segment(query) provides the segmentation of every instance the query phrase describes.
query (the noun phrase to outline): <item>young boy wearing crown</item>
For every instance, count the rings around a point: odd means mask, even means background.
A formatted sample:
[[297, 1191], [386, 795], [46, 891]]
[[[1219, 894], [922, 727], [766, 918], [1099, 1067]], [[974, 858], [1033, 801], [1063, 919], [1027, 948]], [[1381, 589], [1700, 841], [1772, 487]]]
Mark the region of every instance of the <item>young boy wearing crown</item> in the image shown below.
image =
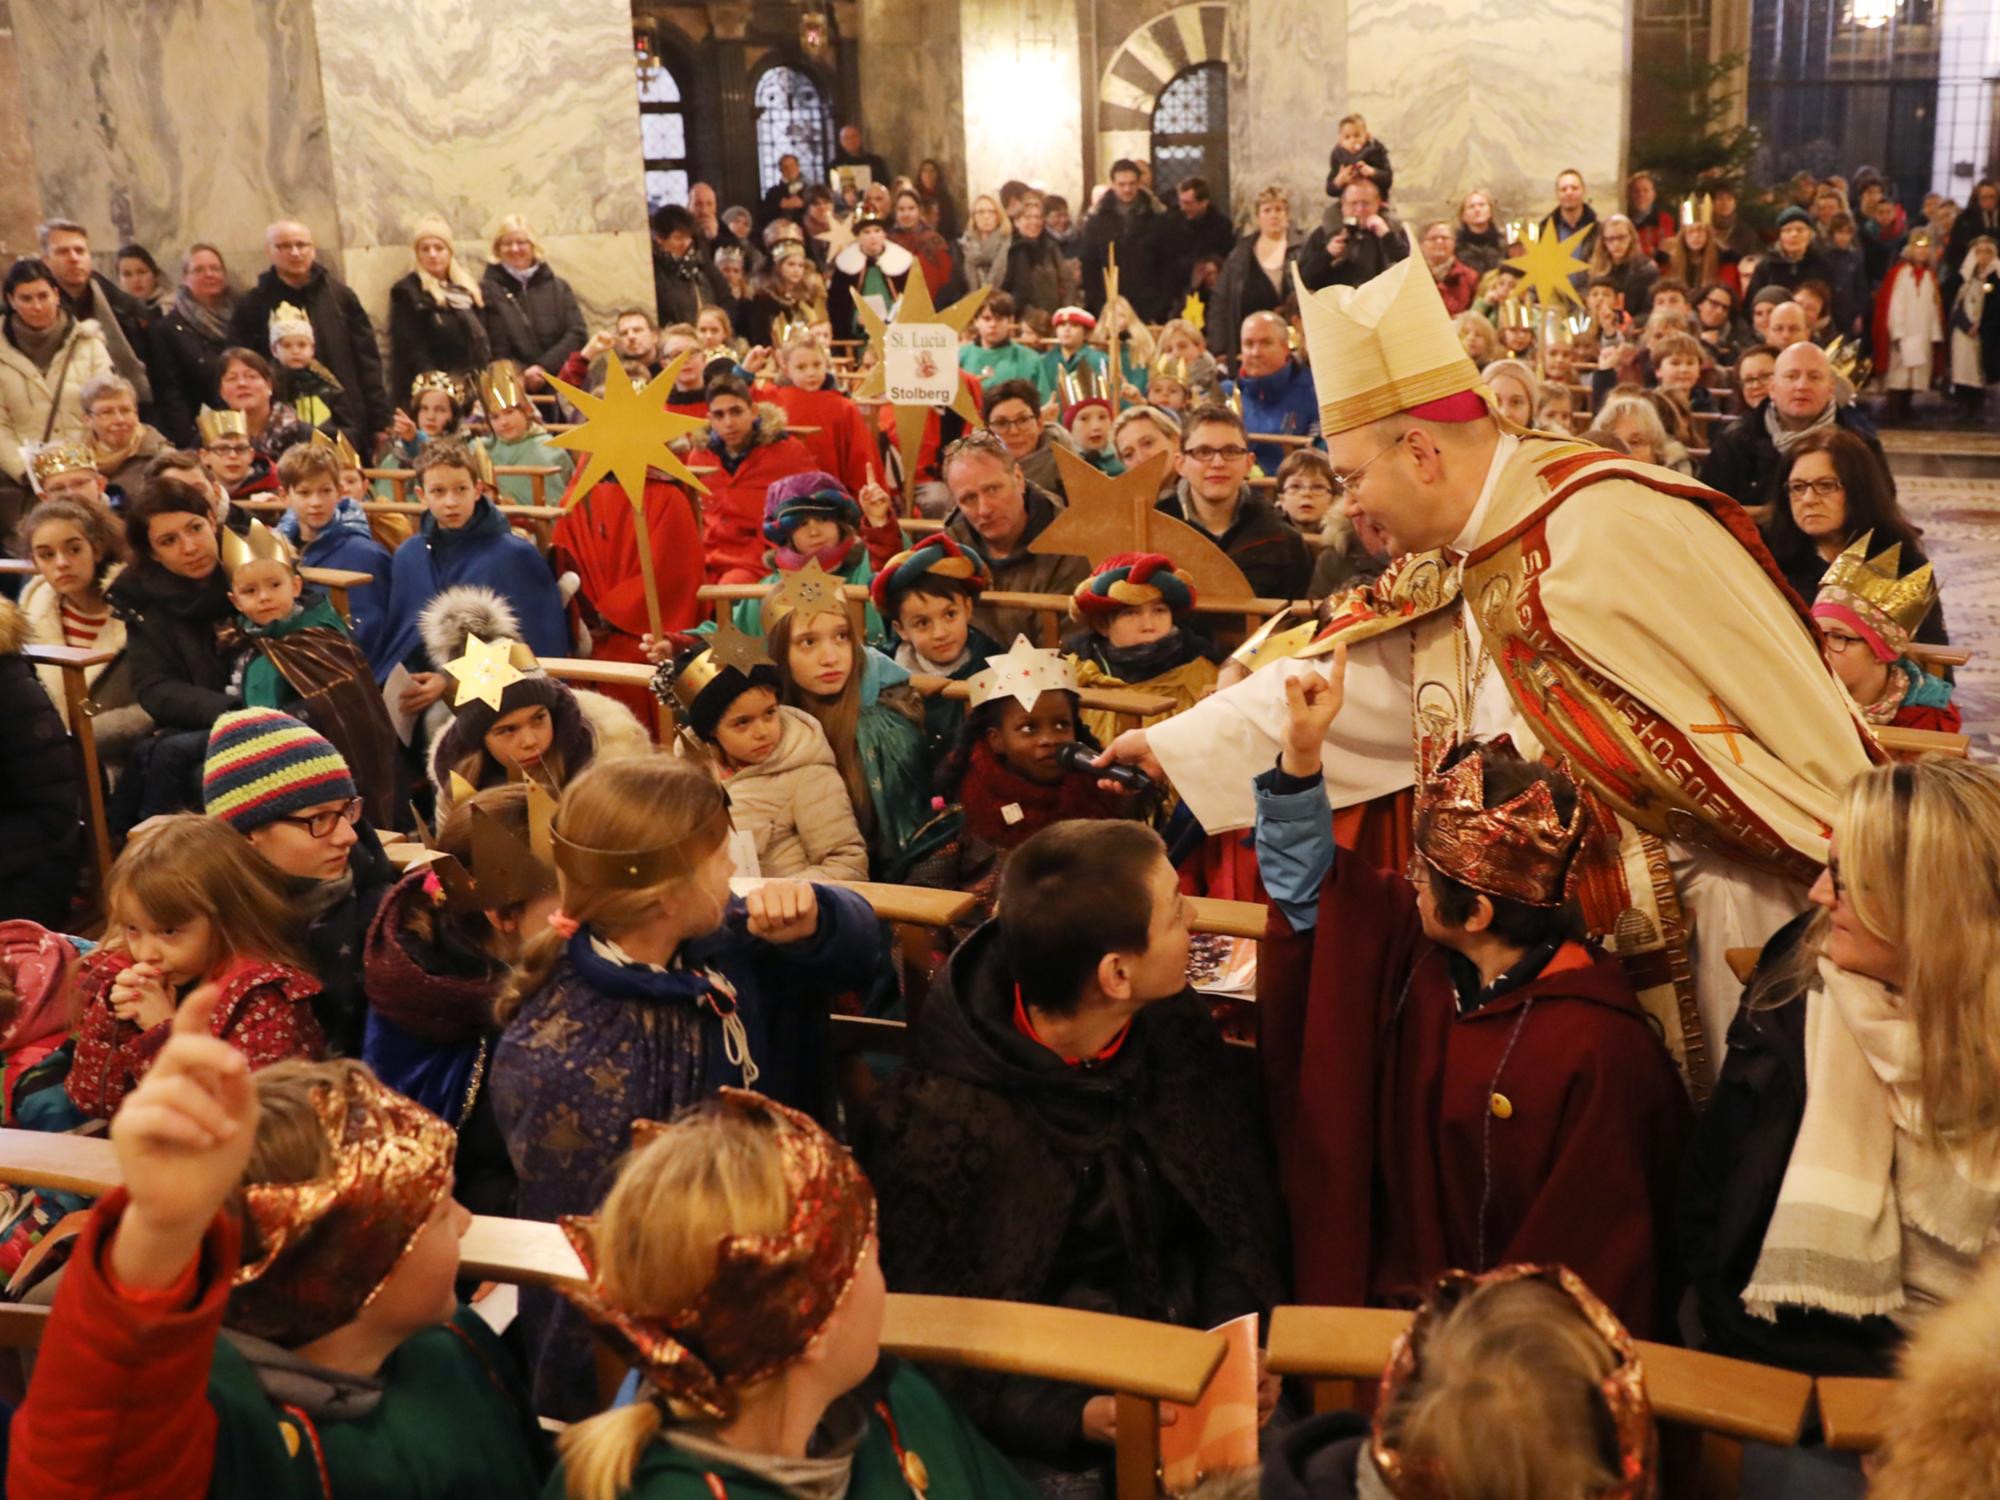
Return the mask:
[[[202, 468], [230, 500], [275, 494], [280, 486], [274, 464], [252, 444], [246, 417], [239, 410], [204, 407], [197, 414], [196, 422], [200, 443], [199, 457]], [[233, 508], [224, 519], [230, 529], [242, 532], [248, 525], [249, 513]]]
[[1418, 791], [1414, 855], [1406, 873], [1389, 874], [1336, 846], [1321, 772], [1325, 735], [1343, 706], [1346, 647], [1326, 677], [1285, 664], [1286, 716], [1277, 764], [1256, 777], [1255, 845], [1263, 881], [1282, 917], [1260, 951], [1259, 1048], [1294, 1228], [1298, 1294], [1339, 1304], [1408, 1305], [1445, 1269], [1481, 1271], [1512, 1262], [1557, 1262], [1573, 1268], [1638, 1334], [1667, 1329], [1676, 1292], [1667, 1245], [1680, 1156], [1692, 1113], [1674, 1066], [1616, 959], [1580, 940], [1570, 899], [1577, 850], [1592, 836], [1589, 811], [1566, 775], [1520, 758], [1505, 741], [1460, 745]]
[[102, 1496], [249, 1496], [288, 1500], [344, 1494], [408, 1500], [474, 1493], [493, 1500], [534, 1500], [550, 1459], [511, 1359], [481, 1317], [455, 1303], [454, 1285], [467, 1215], [451, 1199], [456, 1141], [450, 1128], [349, 1061], [274, 1064], [252, 1076], [241, 1052], [207, 1034], [214, 1002], [196, 997], [177, 1011], [170, 1039], [110, 1125], [123, 1185], [97, 1203], [67, 1266], [27, 1395], [10, 1428], [8, 1493], [57, 1500]]
[[[574, 470], [574, 456], [567, 450], [553, 446], [547, 429], [540, 424], [517, 362], [500, 359], [487, 367], [479, 377], [480, 398], [492, 435], [481, 440], [494, 467], [554, 467], [557, 474], [546, 477], [543, 504], [558, 504], [564, 497]], [[531, 476], [505, 473], [496, 477], [503, 503], [522, 505], [536, 503]]]
[[1930, 563], [1899, 577], [1900, 546], [1892, 546], [1874, 559], [1866, 555], [1873, 532], [1862, 535], [1839, 555], [1822, 580], [1811, 614], [1821, 627], [1827, 661], [1869, 723], [1909, 729], [1957, 733], [1962, 719], [1949, 681], [1928, 672], [1908, 655], [1914, 634], [1937, 604], [1938, 590]]
[[345, 388], [331, 370], [316, 359], [316, 336], [307, 312], [288, 302], [279, 302], [269, 317], [269, 344], [275, 367], [274, 400], [289, 404], [301, 422], [316, 430], [328, 430], [336, 423], [335, 409], [345, 395]]

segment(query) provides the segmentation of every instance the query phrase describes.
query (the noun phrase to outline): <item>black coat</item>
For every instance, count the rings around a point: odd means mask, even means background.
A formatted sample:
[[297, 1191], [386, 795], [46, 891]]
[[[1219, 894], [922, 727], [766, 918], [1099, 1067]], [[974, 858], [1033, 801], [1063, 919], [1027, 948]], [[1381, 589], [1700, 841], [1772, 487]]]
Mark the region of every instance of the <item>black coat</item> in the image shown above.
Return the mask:
[[218, 647], [218, 628], [230, 626], [234, 611], [227, 596], [227, 573], [220, 567], [200, 582], [174, 575], [149, 558], [126, 569], [107, 590], [108, 603], [127, 624], [126, 655], [134, 696], [161, 730], [208, 730], [220, 714], [238, 705], [227, 693], [232, 666]]
[[1349, 237], [1344, 253], [1336, 258], [1329, 253], [1329, 241], [1344, 228], [1339, 202], [1330, 205], [1318, 227], [1309, 235], [1299, 260], [1299, 274], [1309, 291], [1335, 285], [1360, 286], [1410, 255], [1410, 243], [1405, 229], [1384, 213], [1388, 233], [1378, 236], [1362, 228]]
[[1169, 309], [1170, 291], [1162, 274], [1160, 259], [1167, 218], [1152, 197], [1142, 191], [1129, 206], [1121, 204], [1114, 194], [1107, 193], [1082, 227], [1081, 264], [1084, 305], [1093, 310], [1102, 310], [1105, 300], [1105, 275], [1112, 250], [1115, 246], [1120, 290], [1142, 319], [1156, 323], [1178, 313], [1178, 308]]
[[235, 343], [260, 352], [268, 347], [268, 324], [271, 313], [281, 301], [302, 307], [314, 328], [317, 359], [329, 369], [344, 389], [329, 400], [335, 425], [364, 456], [374, 451], [376, 435], [391, 428], [394, 408], [384, 384], [381, 355], [372, 321], [353, 291], [316, 264], [302, 288], [283, 283], [274, 267], [266, 270], [240, 299], [230, 326]]
[[1280, 291], [1274, 287], [1255, 257], [1259, 236], [1249, 233], [1231, 249], [1217, 280], [1206, 319], [1205, 336], [1211, 353], [1232, 357], [1240, 351], [1240, 331], [1244, 319], [1256, 312], [1279, 309], [1292, 293], [1292, 268], [1299, 263], [1301, 240], [1292, 234]]
[[1789, 261], [1776, 248], [1760, 261], [1743, 296], [1743, 302], [1746, 308], [1752, 304], [1757, 294], [1765, 288], [1776, 286], [1792, 292], [1805, 281], [1816, 279], [1832, 284], [1836, 277], [1817, 246], [1809, 246], [1798, 261]]
[[25, 618], [14, 604], [0, 599], [0, 724], [7, 726], [0, 736], [0, 920], [27, 919], [56, 930], [65, 927], [82, 860], [81, 794], [75, 753], [63, 720], [46, 693], [32, 665], [20, 653], [28, 634]]
[[1258, 1500], [1354, 1500], [1358, 1493], [1357, 1469], [1372, 1430], [1368, 1418], [1356, 1412], [1338, 1411], [1311, 1417], [1295, 1423], [1265, 1445]]
[[[360, 1058], [367, 1012], [364, 978], [365, 940], [382, 900], [399, 877], [373, 828], [365, 823], [357, 826], [358, 841], [349, 853], [349, 870], [354, 882], [349, 892], [311, 920], [305, 935], [305, 948], [312, 972], [323, 987], [312, 1003], [332, 1054]], [[308, 889], [318, 882], [290, 882], [297, 889]]]
[[441, 304], [423, 288], [419, 272], [413, 271], [392, 285], [389, 302], [391, 352], [389, 393], [392, 404], [414, 414], [416, 405], [411, 386], [419, 375], [434, 370], [466, 378], [469, 386], [491, 360], [483, 310], [480, 306], [454, 307]]
[[[1756, 1266], [1802, 1119], [1806, 1095], [1804, 998], [1794, 997], [1776, 1006], [1740, 1007], [1728, 1033], [1726, 1056], [1719, 1079], [1687, 1151], [1676, 1225], [1683, 1263], [1694, 1291], [1706, 1349], [1728, 1356], [1820, 1375], [1887, 1375], [1901, 1335], [1887, 1318], [1850, 1319], [1815, 1310], [1783, 1308], [1773, 1323], [1749, 1314], [1740, 1297]], [[1772, 936], [1759, 960], [1759, 972], [1788, 956], [1812, 918], [1806, 913]]]
[[587, 340], [586, 323], [571, 286], [544, 262], [537, 263], [525, 284], [499, 263], [488, 264], [482, 278], [487, 335], [492, 359], [513, 359], [525, 369], [537, 365], [549, 374], [559, 374], [570, 355], [580, 350]]
[[1168, 300], [1164, 315], [1179, 316], [1179, 307], [1174, 305], [1175, 299], [1183, 299], [1190, 290], [1194, 265], [1206, 254], [1227, 259], [1235, 246], [1237, 238], [1231, 220], [1211, 204], [1197, 219], [1190, 220], [1175, 207], [1163, 215], [1158, 238], [1159, 275], [1163, 293]]
[[[1282, 1296], [1280, 1208], [1254, 1105], [1203, 1002], [1188, 991], [1142, 1010], [1117, 1053], [1100, 1065], [1073, 1067], [1014, 1029], [1014, 978], [1005, 965], [998, 923], [986, 923], [960, 946], [936, 981], [916, 1024], [912, 1059], [888, 1084], [860, 1153], [879, 1197], [883, 1271], [896, 1291], [1004, 1299], [1124, 1314], [1197, 1327], [1268, 1309]], [[1003, 1447], [1070, 1469], [1102, 1460], [1079, 1440], [1082, 1405], [1095, 1392], [1046, 1380], [958, 1374], [950, 1382], [975, 1420]]]
[[1045, 232], [1032, 239], [1012, 235], [997, 285], [1015, 301], [1017, 312], [1038, 308], [1050, 314], [1065, 303], [1065, 277], [1062, 252], [1054, 237]]
[[[153, 324], [154, 361], [152, 366], [156, 413], [155, 424], [174, 444], [190, 448], [199, 441], [194, 419], [201, 406], [222, 407], [219, 389], [221, 356], [229, 341], [211, 339], [177, 309], [170, 306]], [[264, 343], [250, 347], [263, 349]]]
[[730, 299], [727, 285], [709, 259], [697, 249], [678, 265], [656, 246], [653, 255], [654, 277], [659, 324], [663, 329], [675, 324], [694, 324], [700, 308], [705, 305], [722, 304]]
[[1212, 535], [1197, 517], [1186, 497], [1186, 481], [1181, 481], [1173, 495], [1156, 503], [1157, 510], [1184, 521], [1216, 542], [1244, 574], [1255, 598], [1304, 599], [1313, 574], [1313, 556], [1299, 532], [1287, 523], [1271, 503], [1247, 487], [1242, 491], [1234, 519], [1222, 535]]
[[1394, 175], [1387, 148], [1380, 140], [1372, 138], [1357, 152], [1350, 152], [1337, 144], [1330, 152], [1329, 171], [1325, 185], [1326, 194], [1337, 201], [1342, 190], [1337, 181], [1339, 172], [1349, 164], [1364, 163], [1372, 169], [1370, 179], [1378, 188], [1385, 203], [1390, 196]]
[[[1762, 406], [1714, 429], [1709, 456], [1701, 464], [1700, 480], [1746, 506], [1783, 504], [1786, 500], [1777, 487], [1785, 463], [1770, 435]], [[1887, 463], [1871, 423], [1854, 404], [1838, 407], [1834, 424], [1862, 438], [1887, 468]]]

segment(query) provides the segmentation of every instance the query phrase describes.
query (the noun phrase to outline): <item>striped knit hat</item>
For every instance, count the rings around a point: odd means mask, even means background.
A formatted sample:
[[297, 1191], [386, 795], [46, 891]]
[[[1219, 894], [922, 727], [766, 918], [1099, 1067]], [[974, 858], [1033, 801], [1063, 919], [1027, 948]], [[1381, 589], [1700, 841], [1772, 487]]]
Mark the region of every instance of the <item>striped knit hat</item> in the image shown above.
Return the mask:
[[927, 536], [919, 545], [894, 555], [869, 583], [873, 602], [885, 618], [894, 619], [903, 597], [913, 589], [928, 583], [948, 582], [970, 597], [991, 586], [992, 577], [989, 565], [978, 550], [940, 531]]
[[1109, 556], [1073, 591], [1070, 614], [1077, 619], [1107, 619], [1119, 610], [1159, 601], [1166, 603], [1177, 621], [1191, 611], [1197, 596], [1189, 575], [1175, 569], [1171, 560], [1160, 554], [1133, 552]]
[[308, 807], [353, 799], [358, 793], [347, 763], [328, 740], [298, 720], [271, 709], [250, 708], [224, 713], [212, 727], [203, 774], [205, 810], [245, 834]]

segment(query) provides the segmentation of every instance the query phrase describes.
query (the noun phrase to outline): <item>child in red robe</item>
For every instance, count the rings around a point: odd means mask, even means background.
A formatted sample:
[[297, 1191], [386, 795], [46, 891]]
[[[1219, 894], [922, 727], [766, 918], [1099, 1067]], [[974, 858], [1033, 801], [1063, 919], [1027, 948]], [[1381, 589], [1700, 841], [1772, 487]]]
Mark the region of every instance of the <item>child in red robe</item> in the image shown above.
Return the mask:
[[1498, 744], [1465, 748], [1419, 791], [1415, 857], [1406, 878], [1336, 850], [1321, 778], [1321, 738], [1341, 705], [1344, 658], [1327, 679], [1305, 670], [1287, 682], [1289, 726], [1278, 765], [1259, 776], [1256, 842], [1262, 876], [1280, 913], [1260, 952], [1259, 1048], [1293, 1223], [1296, 1293], [1306, 1303], [1415, 1305], [1430, 1280], [1449, 1268], [1480, 1271], [1519, 1260], [1568, 1265], [1636, 1331], [1665, 1329], [1675, 1287], [1667, 1250], [1673, 1192], [1692, 1112], [1671, 1060], [1615, 959], [1576, 939], [1565, 899], [1571, 862], [1588, 818], [1569, 779]]
[[876, 433], [855, 403], [830, 380], [827, 351], [811, 333], [792, 336], [776, 353], [782, 383], [755, 387], [755, 396], [784, 410], [789, 431], [807, 448], [818, 468], [836, 476], [851, 494], [858, 495], [881, 467]]

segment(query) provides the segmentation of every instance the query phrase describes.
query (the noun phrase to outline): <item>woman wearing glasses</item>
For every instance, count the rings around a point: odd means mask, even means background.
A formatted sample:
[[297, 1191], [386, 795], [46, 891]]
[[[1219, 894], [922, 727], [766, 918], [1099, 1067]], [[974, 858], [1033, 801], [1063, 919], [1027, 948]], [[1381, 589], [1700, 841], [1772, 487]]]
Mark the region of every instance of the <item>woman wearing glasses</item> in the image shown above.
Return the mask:
[[[1787, 580], [1803, 599], [1814, 599], [1828, 568], [1853, 541], [1871, 534], [1870, 556], [1898, 545], [1897, 572], [1907, 574], [1927, 563], [1917, 530], [1901, 510], [1884, 463], [1859, 436], [1832, 426], [1806, 435], [1792, 447], [1778, 486], [1783, 503], [1775, 506], [1765, 535]], [[1942, 645], [1948, 642], [1940, 605], [1913, 632], [1917, 642]]]

